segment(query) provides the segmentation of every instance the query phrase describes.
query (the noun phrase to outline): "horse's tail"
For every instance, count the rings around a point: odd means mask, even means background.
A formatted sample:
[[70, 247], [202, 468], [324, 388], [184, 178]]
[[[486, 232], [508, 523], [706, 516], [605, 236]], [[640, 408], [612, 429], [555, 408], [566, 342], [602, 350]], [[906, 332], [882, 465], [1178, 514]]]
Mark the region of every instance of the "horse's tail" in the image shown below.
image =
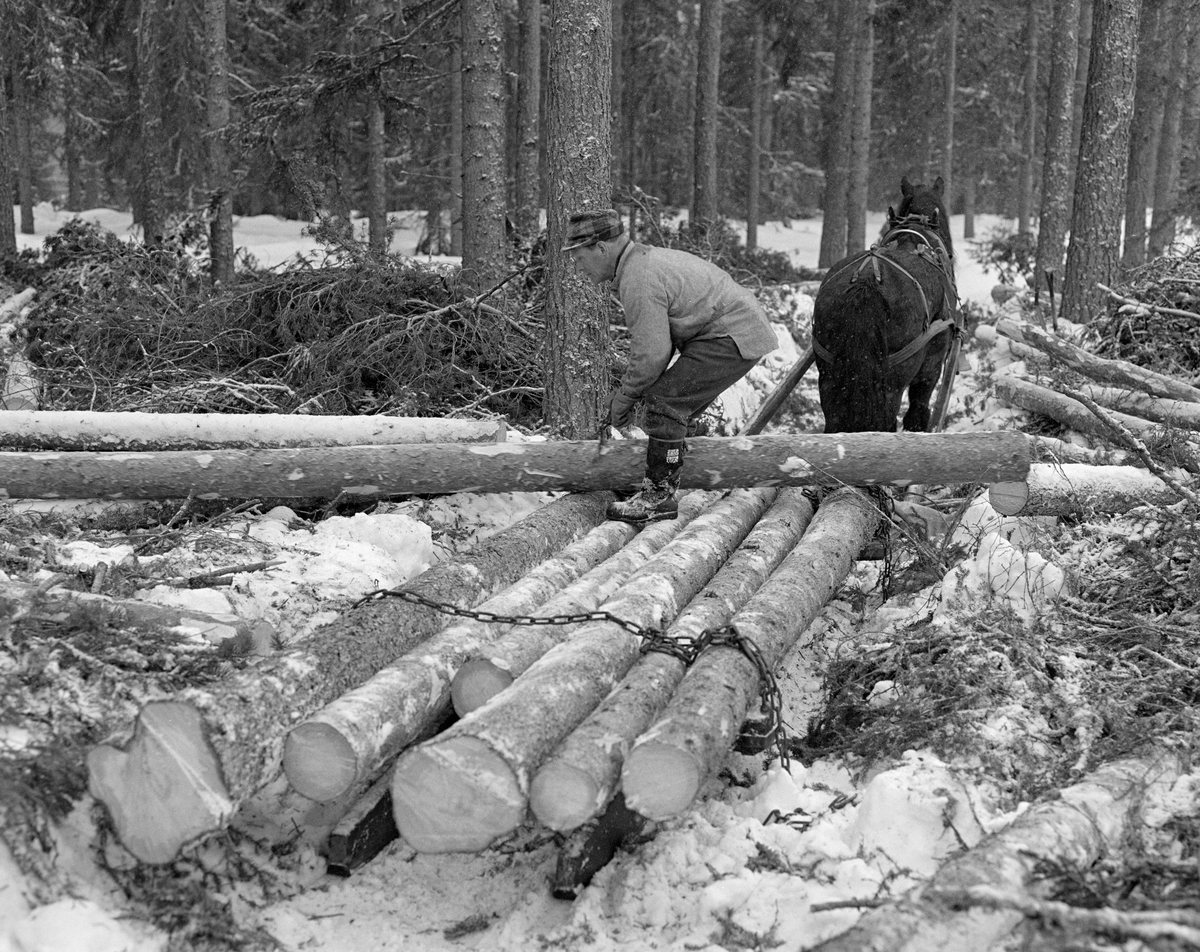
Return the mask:
[[813, 338], [832, 359], [819, 361], [819, 389], [828, 432], [896, 431], [895, 419], [888, 421], [888, 346], [885, 335], [889, 311], [888, 304], [872, 280], [853, 281], [827, 295], [819, 294], [814, 311]]

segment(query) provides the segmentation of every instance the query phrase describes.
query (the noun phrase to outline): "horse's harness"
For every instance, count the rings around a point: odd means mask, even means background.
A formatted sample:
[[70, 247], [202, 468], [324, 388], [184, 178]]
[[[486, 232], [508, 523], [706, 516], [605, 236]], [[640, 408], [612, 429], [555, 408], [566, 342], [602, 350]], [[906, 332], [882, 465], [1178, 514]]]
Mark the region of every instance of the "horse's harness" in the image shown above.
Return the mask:
[[[857, 264], [851, 282], [862, 278], [869, 263], [876, 284], [882, 283], [880, 261], [885, 262], [911, 281], [919, 293], [925, 314], [922, 333], [900, 350], [887, 356], [888, 367], [900, 365], [919, 352], [934, 338], [951, 327], [957, 335], [963, 332], [961, 317], [956, 306], [958, 297], [948, 250], [934, 228], [933, 222], [926, 215], [909, 215], [901, 219], [891, 218], [889, 230], [867, 250], [847, 259], [838, 268], [827, 275], [826, 279]], [[921, 282], [897, 260], [882, 253], [882, 248], [904, 235], [911, 235], [917, 239], [918, 245], [915, 254], [929, 261], [937, 268], [943, 279], [943, 305], [954, 317], [933, 320], [929, 302]], [[833, 354], [814, 340], [813, 349], [817, 356], [828, 363], [834, 362]]]

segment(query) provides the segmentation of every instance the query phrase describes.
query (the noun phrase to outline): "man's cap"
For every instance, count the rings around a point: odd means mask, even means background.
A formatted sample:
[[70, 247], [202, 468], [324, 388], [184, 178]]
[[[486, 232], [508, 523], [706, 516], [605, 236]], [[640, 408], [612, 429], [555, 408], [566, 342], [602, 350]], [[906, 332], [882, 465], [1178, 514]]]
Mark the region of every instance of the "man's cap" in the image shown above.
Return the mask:
[[584, 212], [575, 214], [570, 217], [566, 241], [562, 250], [568, 251], [602, 241], [611, 240], [621, 235], [624, 229], [619, 213], [614, 209]]

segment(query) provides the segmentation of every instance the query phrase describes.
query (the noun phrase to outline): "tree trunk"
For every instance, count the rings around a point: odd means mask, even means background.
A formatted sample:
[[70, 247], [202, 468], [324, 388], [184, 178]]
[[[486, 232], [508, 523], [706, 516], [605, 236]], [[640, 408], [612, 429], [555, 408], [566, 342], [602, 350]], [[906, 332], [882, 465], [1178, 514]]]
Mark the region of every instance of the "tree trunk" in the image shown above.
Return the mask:
[[[377, 72], [365, 89], [366, 131], [366, 211], [368, 218], [368, 246], [372, 253], [379, 256], [386, 254], [388, 243], [388, 213], [386, 167], [386, 134], [382, 76]], [[387, 14], [384, 0], [372, 0], [370, 7], [370, 25], [376, 38], [369, 44], [376, 48], [387, 40]], [[368, 55], [377, 56], [373, 48]]]
[[847, 231], [846, 248], [848, 255], [863, 250], [867, 247], [866, 224], [868, 201], [871, 143], [871, 121], [874, 56], [874, 14], [875, 0], [858, 0], [855, 4], [854, 77], [854, 114], [852, 126], [847, 187]]
[[515, 224], [519, 234], [531, 240], [536, 237], [540, 229], [540, 176], [539, 163], [541, 80], [541, 0], [520, 0], [518, 99], [515, 192]]
[[963, 189], [964, 215], [964, 239], [969, 240], [975, 237], [976, 180], [973, 169], [966, 172]]
[[[12, 88], [12, 124], [15, 134], [18, 199], [20, 207], [20, 230], [22, 234], [31, 235], [35, 233], [33, 184], [34, 170], [30, 109], [24, 76], [25, 65], [18, 61], [11, 72]], [[8, 205], [7, 199], [3, 204]]]
[[330, 446], [457, 442], [503, 443], [507, 431], [503, 421], [376, 416], [320, 416], [276, 414], [159, 414], [138, 412], [28, 411], [0, 414], [0, 445], [8, 449], [70, 451], [124, 450], [143, 451]]
[[[280, 773], [285, 736], [289, 726], [360, 684], [381, 668], [445, 627], [448, 616], [395, 599], [383, 598], [361, 603], [303, 640], [294, 648], [205, 689], [194, 688], [146, 705], [139, 715], [131, 738], [119, 746], [112, 742], [96, 746], [88, 755], [89, 790], [108, 808], [121, 841], [134, 856], [147, 863], [169, 863], [184, 844], [224, 826], [241, 803]], [[459, 557], [436, 565], [402, 587], [439, 602], [469, 607], [516, 579], [601, 522], [610, 494], [566, 495]]]
[[1096, 0], [1089, 75], [1083, 109], [1084, 117], [1061, 312], [1063, 317], [1076, 323], [1087, 323], [1102, 312], [1103, 300], [1098, 284], [1112, 285], [1118, 273], [1122, 209], [1126, 175], [1134, 83], [1139, 0]]
[[463, 101], [464, 73], [462, 55], [461, 22], [460, 18], [455, 21], [459, 26], [458, 35], [451, 40], [450, 96], [450, 148], [449, 161], [450, 251], [452, 255], [459, 256], [463, 254]]
[[[428, 732], [450, 712], [450, 683], [462, 664], [494, 639], [502, 626], [471, 619], [455, 623], [293, 728], [288, 734], [283, 756], [283, 768], [294, 790], [317, 802], [331, 801], [373, 776], [382, 765]], [[616, 553], [632, 539], [637, 530], [629, 524], [607, 521], [541, 564], [510, 587], [476, 606], [476, 610], [502, 615], [550, 614], [539, 609], [558, 591]]]
[[1090, 67], [1094, 0], [1080, 0], [1078, 27], [1078, 47], [1073, 99], [1074, 103], [1069, 171], [1068, 204], [1068, 222], [1073, 219], [1075, 190], [1078, 173], [1078, 162], [1084, 118], [1084, 106]]
[[953, 181], [955, 108], [957, 84], [958, 21], [959, 17], [958, 0], [949, 0], [947, 8], [946, 66], [944, 79], [945, 85], [941, 174], [945, 184], [946, 205], [949, 212], [951, 206], [951, 190]]
[[1176, 378], [1154, 372], [1124, 361], [1100, 358], [1028, 322], [1006, 319], [997, 322], [997, 331], [1006, 337], [1035, 347], [1092, 379], [1142, 391], [1155, 396], [1200, 403], [1200, 389]]
[[848, 167], [853, 129], [854, 99], [854, 60], [853, 12], [857, 0], [834, 0], [827, 7], [833, 19], [831, 33], [835, 41], [832, 99], [832, 119], [825, 145], [823, 214], [818, 267], [827, 268], [846, 256], [847, 200]]
[[1035, 293], [1047, 286], [1047, 275], [1052, 275], [1060, 289], [1069, 215], [1069, 183], [1073, 157], [1070, 151], [1073, 116], [1075, 111], [1074, 86], [1078, 41], [1079, 0], [1055, 0], [1049, 87], [1047, 98], [1043, 170], [1035, 270]]
[[[0, 453], [0, 489], [12, 498], [182, 498], [193, 492], [202, 498], [305, 497], [511, 491], [598, 490], [635, 484], [644, 472], [646, 442], [621, 439], [601, 456], [594, 441], [505, 444], [423, 444], [263, 450], [227, 450], [130, 453]], [[682, 473], [683, 487], [712, 489], [769, 485], [870, 485], [918, 481], [929, 483], [983, 482], [1024, 477], [1029, 457], [1028, 438], [1014, 431], [947, 434], [869, 433], [690, 439], [689, 461]]]
[[[530, 775], [566, 735], [600, 703], [638, 657], [645, 639], [608, 620], [586, 623], [569, 640], [544, 656], [507, 690], [436, 737], [403, 755], [395, 768], [392, 791], [397, 826], [408, 845], [421, 852], [472, 852], [482, 850], [517, 827], [525, 818]], [[695, 520], [602, 606], [606, 612], [644, 629], [662, 630], [706, 583], [745, 537], [776, 495], [773, 489], [733, 492]]]
[[[760, 690], [759, 670], [740, 650], [725, 646], [708, 648], [691, 667], [661, 717], [635, 741], [622, 770], [622, 788], [628, 807], [652, 820], [663, 820], [686, 809], [729, 751]], [[768, 671], [775, 670], [845, 578], [880, 521], [878, 507], [857, 490], [841, 489], [823, 499], [808, 531], [767, 582], [731, 620], [740, 635], [754, 643]]]
[[752, 14], [752, 70], [750, 98], [750, 119], [749, 124], [746, 227], [746, 247], [748, 251], [756, 249], [761, 186], [760, 177], [762, 162], [763, 106], [765, 66], [764, 60], [765, 30], [762, 14], [756, 10]]
[[495, 286], [504, 276], [507, 265], [507, 241], [505, 233], [505, 86], [502, 68], [503, 30], [499, 0], [475, 0], [462, 6], [463, 52], [463, 260], [461, 278], [463, 291], [468, 295], [478, 294]]
[[1078, 463], [1034, 464], [1026, 481], [995, 483], [989, 489], [989, 505], [1002, 516], [1054, 516], [1102, 514], [1122, 514], [1142, 505], [1165, 506], [1179, 502], [1179, 497], [1169, 485], [1146, 470], [1132, 466], [1101, 466]]
[[1141, 758], [1128, 758], [1105, 765], [1081, 782], [1058, 792], [1054, 799], [1033, 806], [1002, 831], [988, 836], [977, 846], [948, 860], [928, 882], [896, 901], [868, 912], [848, 931], [812, 947], [811, 952], [983, 952], [999, 946], [1024, 918], [1022, 913], [1009, 909], [981, 908], [972, 902], [972, 890], [1000, 888], [1012, 894], [1025, 895], [1052, 881], [1042, 877], [1042, 868], [1088, 869], [1143, 828], [1142, 807], [1152, 785], [1166, 792], [1182, 773], [1175, 753], [1152, 752]]
[[[1106, 440], [1113, 440], [1112, 431], [1083, 404], [1058, 392], [1023, 379], [1002, 375], [995, 379], [996, 395], [1013, 405], [1051, 418], [1075, 430]], [[1200, 473], [1200, 444], [1180, 439], [1171, 445], [1179, 465], [1194, 473]], [[1148, 421], [1116, 411], [1109, 411], [1110, 416], [1139, 437], [1145, 437], [1160, 429]]]
[[[636, 739], [647, 730], [670, 699], [687, 670], [682, 659], [664, 652], [649, 652], [642, 655], [611, 694], [570, 734], [534, 776], [530, 789], [530, 807], [540, 823], [555, 831], [573, 830], [600, 813], [616, 791], [625, 757]], [[740, 546], [665, 632], [667, 638], [696, 639], [704, 632], [723, 627], [764, 584], [798, 542], [813, 516], [812, 505], [801, 489], [784, 489]]]
[[551, 0], [547, 164], [549, 181], [545, 316], [547, 338], [543, 413], [546, 424], [570, 438], [595, 435], [610, 387], [608, 295], [579, 276], [562, 250], [571, 213], [610, 206], [611, 131], [610, 127], [611, 5], [607, 0]]
[[[679, 514], [676, 519], [648, 525], [619, 553], [587, 573], [544, 605], [542, 611], [547, 616], [567, 616], [594, 611], [615, 593], [631, 574], [638, 570], [703, 511], [716, 500], [718, 494], [694, 490], [679, 500]], [[511, 626], [484, 650], [461, 666], [451, 685], [452, 702], [458, 716], [465, 716], [511, 685], [515, 679], [552, 648], [570, 637], [575, 628], [565, 623], [531, 627]]]
[[1164, 56], [1164, 31], [1161, 27], [1164, 0], [1142, 0], [1138, 34], [1136, 80], [1128, 144], [1127, 179], [1124, 195], [1124, 236], [1121, 266], [1125, 272], [1144, 265], [1146, 258], [1146, 217], [1153, 184], [1154, 158], [1162, 120], [1165, 88], [1164, 68], [1161, 61]]
[[1182, 119], [1188, 92], [1189, 70], [1194, 80], [1200, 79], [1200, 72], [1192, 61], [1200, 55], [1200, 29], [1190, 25], [1179, 3], [1172, 3], [1168, 9], [1171, 20], [1170, 63], [1154, 180], [1152, 221], [1148, 241], [1148, 252], [1151, 259], [1157, 258], [1166, 252], [1174, 242], [1176, 234], [1176, 222], [1179, 212], [1179, 185], [1182, 150]]
[[1026, 13], [1026, 55], [1024, 89], [1023, 144], [1020, 163], [1020, 182], [1018, 200], [1017, 223], [1018, 234], [1031, 234], [1034, 203], [1034, 174], [1036, 147], [1039, 14], [1039, 0], [1027, 0]]
[[232, 283], [234, 275], [234, 250], [232, 212], [233, 187], [229, 154], [225, 136], [230, 116], [230, 102], [228, 92], [226, 11], [228, 0], [204, 0], [205, 58], [207, 69], [207, 133], [206, 140], [210, 196], [209, 202], [210, 226], [210, 262], [211, 276], [215, 285], [226, 287]]
[[690, 226], [701, 234], [719, 215], [717, 142], [719, 126], [719, 88], [723, 0], [699, 0], [700, 17], [697, 41], [697, 66], [695, 92], [693, 167], [693, 196], [690, 217]]
[[[6, 72], [0, 68], [0, 196], [4, 197], [0, 207], [0, 260], [17, 254], [16, 229], [11, 203], [14, 187], [12, 172], [15, 165], [15, 157], [12, 150], [12, 119], [8, 103], [9, 96]], [[0, 29], [0, 59], [7, 63], [12, 61], [10, 52], [7, 48], [7, 31]]]
[[159, 0], [140, 0], [137, 41], [136, 85], [139, 131], [138, 156], [139, 171], [136, 217], [142, 228], [143, 243], [148, 247], [157, 247], [162, 240], [166, 222], [165, 185], [160, 152], [163, 137], [162, 128], [161, 82], [158, 65], [160, 5]]

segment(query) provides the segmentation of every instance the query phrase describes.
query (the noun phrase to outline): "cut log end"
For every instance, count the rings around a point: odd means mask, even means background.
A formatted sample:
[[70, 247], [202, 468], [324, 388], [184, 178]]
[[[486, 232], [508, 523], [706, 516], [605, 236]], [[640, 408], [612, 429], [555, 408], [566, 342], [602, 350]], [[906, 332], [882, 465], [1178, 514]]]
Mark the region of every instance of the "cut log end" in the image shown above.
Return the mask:
[[538, 821], [551, 830], [562, 832], [573, 830], [594, 817], [605, 806], [597, 782], [584, 771], [560, 761], [552, 759], [541, 767], [531, 783], [529, 800], [531, 809]]
[[481, 851], [517, 828], [524, 818], [526, 804], [515, 777], [504, 760], [482, 741], [472, 737], [457, 737], [446, 741], [417, 748], [402, 757], [396, 767], [392, 783], [393, 806], [397, 828], [405, 841], [416, 851], [433, 853]]
[[1026, 481], [1012, 481], [992, 484], [989, 488], [989, 503], [996, 512], [1004, 516], [1015, 516], [1022, 512], [1029, 498], [1029, 488]]
[[489, 659], [477, 658], [469, 661], [462, 665], [454, 677], [451, 687], [451, 698], [456, 713], [461, 717], [482, 706], [494, 696], [504, 690], [513, 683], [514, 679], [511, 673], [499, 667]]
[[89, 790], [107, 808], [122, 844], [139, 860], [152, 864], [170, 863], [186, 843], [227, 822], [233, 810], [215, 755], [204, 736], [201, 714], [191, 706], [176, 702], [151, 702], [141, 710], [132, 740], [123, 748], [101, 743], [88, 754]]
[[335, 799], [347, 791], [358, 778], [359, 765], [353, 748], [349, 741], [332, 726], [316, 721], [299, 724], [289, 733], [285, 743], [283, 766], [289, 782], [296, 791], [313, 801], [324, 802]]
[[634, 747], [623, 769], [622, 786], [626, 803], [629, 808], [649, 819], [659, 821], [672, 817], [686, 809], [695, 799], [702, 781], [701, 764], [691, 755], [673, 746], [648, 740]]

